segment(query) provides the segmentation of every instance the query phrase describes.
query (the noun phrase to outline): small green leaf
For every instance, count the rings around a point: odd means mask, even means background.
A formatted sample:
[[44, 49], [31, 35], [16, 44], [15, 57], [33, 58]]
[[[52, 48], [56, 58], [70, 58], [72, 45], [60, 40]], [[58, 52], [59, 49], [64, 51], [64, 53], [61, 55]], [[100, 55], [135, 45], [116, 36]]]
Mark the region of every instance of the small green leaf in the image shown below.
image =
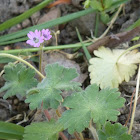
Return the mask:
[[112, 0], [112, 5], [108, 8], [105, 9], [105, 12], [109, 12], [109, 11], [113, 10], [118, 7], [122, 4], [127, 2], [131, 0], [114, 0], [113, 2]]
[[90, 5], [90, 1], [92, 0], [87, 0], [82, 4], [84, 4], [84, 8], [89, 8]]
[[105, 125], [105, 128], [103, 130], [99, 130], [98, 132], [99, 140], [132, 140], [131, 136], [127, 134], [127, 128], [121, 125], [120, 123], [112, 124], [109, 122], [108, 121]]
[[14, 124], [0, 121], [0, 139], [22, 139], [23, 137], [24, 131], [24, 127]]
[[136, 36], [138, 37], [135, 37], [131, 40], [134, 41], [138, 41], [140, 38], [140, 36]]
[[5, 76], [3, 76], [6, 81], [5, 85], [0, 89], [0, 92], [6, 91], [6, 93], [3, 98], [5, 99], [9, 97], [17, 94], [22, 94], [20, 95], [24, 96], [26, 95], [26, 91], [33, 87], [34, 87], [37, 85], [37, 81], [34, 77], [35, 75], [35, 71], [33, 71], [33, 70], [29, 68], [25, 68], [27, 67], [23, 65], [25, 64], [20, 63], [15, 65], [14, 63], [10, 63], [4, 67], [5, 74], [3, 75]]
[[63, 130], [63, 126], [62, 125], [57, 123], [53, 120], [49, 121], [51, 122], [45, 122], [33, 123], [30, 125], [26, 127], [25, 128], [25, 133], [23, 137], [25, 138], [22, 140], [58, 140], [59, 132]]
[[107, 24], [110, 20], [110, 18], [108, 14], [104, 12], [101, 12], [100, 17], [101, 21], [105, 24]]
[[104, 3], [105, 9], [109, 8], [109, 6], [110, 8], [113, 2], [113, 0], [105, 0]]
[[95, 10], [103, 11], [103, 8], [100, 2], [96, 0], [92, 0], [90, 3], [90, 6]]
[[[78, 75], [75, 69], [70, 68], [66, 68], [57, 64], [49, 64], [51, 65], [47, 65], [45, 69], [45, 72], [47, 76], [41, 83], [39, 83], [36, 89], [32, 89], [35, 91], [33, 95], [33, 90], [30, 90], [26, 100], [26, 103], [30, 103], [30, 108], [33, 109], [40, 107], [43, 100], [43, 108], [47, 108], [46, 109], [49, 107], [53, 108], [57, 108], [59, 104], [62, 100], [62, 98], [60, 94], [62, 93], [62, 90], [79, 90], [77, 91], [81, 90], [80, 85], [80, 83], [75, 82], [71, 81], [78, 76]], [[32, 91], [32, 94], [30, 94], [31, 93]]]
[[104, 124], [106, 120], [116, 121], [117, 119], [117, 115], [119, 115], [119, 111], [117, 111], [117, 109], [123, 106], [125, 101], [125, 99], [121, 97], [119, 92], [117, 92], [117, 89], [106, 89], [99, 91], [99, 87], [98, 86], [94, 84], [87, 87], [85, 91], [80, 91], [82, 92], [75, 93], [65, 99], [63, 105], [66, 107], [72, 108], [71, 109], [64, 112], [59, 120], [60, 123], [64, 124], [64, 129], [68, 128], [69, 133], [74, 133], [72, 132], [76, 131], [80, 132], [86, 128], [84, 127], [88, 127], [90, 120], [93, 119], [93, 122], [96, 123], [100, 124]]

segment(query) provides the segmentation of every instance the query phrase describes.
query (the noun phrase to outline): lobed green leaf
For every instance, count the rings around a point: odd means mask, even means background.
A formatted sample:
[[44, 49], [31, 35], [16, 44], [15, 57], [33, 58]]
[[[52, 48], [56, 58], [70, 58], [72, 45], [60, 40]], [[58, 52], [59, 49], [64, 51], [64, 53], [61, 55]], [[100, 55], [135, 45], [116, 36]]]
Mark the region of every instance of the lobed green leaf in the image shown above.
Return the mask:
[[72, 108], [71, 109], [64, 112], [59, 120], [60, 123], [64, 124], [64, 129], [66, 129], [68, 128], [69, 133], [74, 133], [74, 131], [76, 131], [80, 132], [86, 128], [86, 126], [87, 128], [92, 118], [93, 120], [93, 122], [96, 123], [103, 125], [106, 121], [106, 120], [115, 121], [117, 120], [117, 115], [121, 114], [117, 110], [117, 109], [123, 106], [125, 101], [125, 99], [121, 97], [120, 96], [119, 98], [120, 94], [117, 90], [118, 89], [107, 89], [107, 88], [100, 91], [99, 92], [99, 88], [97, 85], [93, 84], [93, 85], [88, 86], [85, 91], [78, 92], [73, 94], [65, 99], [63, 105], [66, 107]]
[[104, 129], [103, 130], [99, 130], [98, 132], [99, 140], [132, 140], [131, 135], [128, 135], [127, 132], [127, 128], [123, 126], [119, 123], [112, 124], [109, 122], [108, 121], [105, 125]]
[[35, 75], [35, 71], [31, 70], [33, 69], [27, 68], [26, 67], [24, 64], [20, 63], [15, 65], [14, 63], [10, 63], [4, 67], [5, 74], [3, 75], [5, 76], [3, 76], [6, 81], [5, 85], [0, 89], [0, 92], [6, 91], [6, 92], [3, 98], [5, 99], [9, 97], [14, 95], [19, 94], [23, 96], [25, 96], [28, 89], [29, 90], [31, 88], [35, 87], [37, 85], [37, 81], [34, 77]]
[[25, 102], [28, 103], [30, 103], [30, 108], [33, 109], [40, 107], [43, 100], [43, 108], [47, 109], [47, 108], [51, 107], [52, 108], [57, 108], [60, 103], [58, 103], [62, 101], [62, 98], [60, 94], [61, 94], [63, 90], [65, 91], [70, 90], [74, 91], [81, 90], [81, 88], [79, 86], [82, 84], [75, 82], [71, 81], [78, 76], [78, 75], [75, 69], [71, 68], [66, 68], [56, 63], [57, 64], [50, 64], [46, 66], [45, 71], [45, 72], [47, 76], [46, 78], [42, 80], [42, 82], [38, 84], [37, 88], [33, 89], [31, 89], [28, 93], [28, 94], [27, 98]]
[[25, 133], [23, 137], [25, 138], [22, 140], [58, 140], [59, 132], [63, 130], [63, 126], [62, 125], [57, 123], [53, 120], [49, 121], [51, 122], [45, 122], [33, 123], [30, 125], [26, 127], [25, 128]]

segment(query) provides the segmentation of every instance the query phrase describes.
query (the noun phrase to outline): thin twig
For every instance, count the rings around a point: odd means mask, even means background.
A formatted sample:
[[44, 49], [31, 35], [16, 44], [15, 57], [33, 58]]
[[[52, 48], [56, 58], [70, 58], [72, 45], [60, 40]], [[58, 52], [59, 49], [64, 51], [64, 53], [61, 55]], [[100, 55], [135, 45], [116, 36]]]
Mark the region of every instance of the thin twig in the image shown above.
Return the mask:
[[110, 24], [103, 34], [99, 37], [102, 38], [105, 36], [106, 36], [106, 35], [116, 20], [118, 16], [121, 11], [122, 8], [124, 4], [121, 4], [118, 10], [113, 18], [110, 23]]

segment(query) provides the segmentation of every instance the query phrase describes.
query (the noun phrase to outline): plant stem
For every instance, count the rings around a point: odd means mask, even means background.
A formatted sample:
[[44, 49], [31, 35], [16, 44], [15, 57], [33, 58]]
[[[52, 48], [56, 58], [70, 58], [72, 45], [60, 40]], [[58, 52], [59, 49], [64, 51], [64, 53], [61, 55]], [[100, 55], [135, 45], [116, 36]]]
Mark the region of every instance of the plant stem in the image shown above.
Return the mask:
[[127, 119], [125, 123], [125, 126], [127, 126], [127, 122], [128, 123], [131, 116], [131, 111], [133, 99], [134, 95], [135, 95], [136, 89], [135, 89], [132, 94], [131, 99], [130, 107], [129, 110], [129, 114]]
[[103, 0], [99, 0], [101, 1], [101, 4], [104, 11], [104, 7]]
[[51, 117], [48, 111], [49, 110], [44, 110], [44, 113], [48, 120], [50, 121], [51, 119]]
[[13, 55], [4, 53], [0, 53], [0, 56], [5, 57], [6, 57], [18, 60], [18, 61], [22, 62], [27, 65], [31, 68], [35, 70], [35, 71], [40, 77], [45, 78], [45, 76], [41, 74], [38, 70], [29, 63], [21, 58], [18, 57]]
[[[51, 117], [48, 111], [49, 110], [44, 110], [44, 113], [48, 120], [50, 121], [51, 119]], [[64, 140], [68, 140], [66, 136], [65, 136], [63, 132], [59, 132], [59, 136]]]
[[90, 130], [94, 139], [95, 140], [99, 140], [98, 135], [95, 128], [92, 126], [92, 122], [90, 122], [89, 130]]
[[75, 132], [74, 135], [77, 140], [82, 140], [78, 137], [80, 136], [76, 133], [78, 132]]
[[[43, 51], [43, 45], [40, 46], [39, 57], [39, 70], [41, 74], [42, 72], [42, 63]], [[42, 80], [41, 76], [40, 78], [40, 82]]]
[[101, 38], [103, 38], [105, 35], [106, 37], [106, 35], [116, 20], [118, 16], [121, 11], [122, 8], [124, 4], [121, 4], [118, 10], [115, 15], [111, 21], [109, 26], [105, 31], [100, 37]]
[[81, 140], [84, 140], [84, 138], [82, 134], [83, 133], [79, 133]]
[[68, 140], [66, 136], [65, 136], [63, 132], [59, 132], [60, 137], [64, 140]]
[[139, 67], [137, 79], [136, 91], [134, 103], [133, 109], [132, 116], [129, 129], [128, 134], [131, 134], [131, 131], [133, 126], [135, 114], [137, 102], [138, 98], [139, 87], [140, 83], [139, 85], [140, 81], [140, 65], [139, 63]]
[[[45, 47], [44, 46], [43, 51], [50, 50], [55, 50], [58, 49], [56, 50], [60, 49], [58, 50], [62, 49], [75, 48], [80, 48], [82, 46], [81, 43], [77, 43], [75, 44], [63, 45], [55, 46], [51, 46]], [[2, 51], [4, 50], [0, 51], [0, 53], [20, 53], [31, 52], [35, 52], [39, 51], [40, 48], [29, 48], [27, 49], [18, 49], [12, 50]], [[93, 43], [84, 43], [85, 42], [90, 42], [87, 40], [85, 41], [83, 41], [83, 42], [85, 46], [88, 46], [92, 44]]]
[[[80, 139], [78, 134], [79, 133], [75, 132], [74, 135], [77, 140], [83, 140], [85, 139]], [[57, 108], [56, 113], [58, 117], [61, 117], [61, 114]], [[67, 110], [69, 110], [68, 108]], [[81, 137], [81, 136], [80, 135], [80, 137]]]

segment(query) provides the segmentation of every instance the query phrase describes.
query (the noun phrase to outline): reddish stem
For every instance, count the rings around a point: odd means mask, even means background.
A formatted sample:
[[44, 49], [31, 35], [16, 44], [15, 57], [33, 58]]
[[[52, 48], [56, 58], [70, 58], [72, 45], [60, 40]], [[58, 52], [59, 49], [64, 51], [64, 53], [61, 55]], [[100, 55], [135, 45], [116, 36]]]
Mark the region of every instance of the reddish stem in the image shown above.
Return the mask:
[[63, 132], [60, 132], [59, 135], [63, 140], [68, 140], [66, 136], [65, 136]]
[[126, 126], [129, 120], [131, 115], [132, 105], [133, 98], [135, 93], [136, 89], [135, 89], [132, 94], [131, 99], [130, 107], [129, 110], [129, 114], [127, 119], [125, 123], [125, 127]]
[[71, 2], [71, 0], [58, 0], [48, 6], [47, 7], [47, 8], [51, 8], [59, 4], [70, 4]]
[[48, 120], [50, 121], [51, 119], [51, 117], [48, 111], [49, 110], [44, 110], [44, 113]]
[[103, 0], [101, 0], [101, 3], [103, 10], [104, 8]]
[[75, 131], [74, 135], [77, 140], [81, 140], [79, 137], [79, 136]]

